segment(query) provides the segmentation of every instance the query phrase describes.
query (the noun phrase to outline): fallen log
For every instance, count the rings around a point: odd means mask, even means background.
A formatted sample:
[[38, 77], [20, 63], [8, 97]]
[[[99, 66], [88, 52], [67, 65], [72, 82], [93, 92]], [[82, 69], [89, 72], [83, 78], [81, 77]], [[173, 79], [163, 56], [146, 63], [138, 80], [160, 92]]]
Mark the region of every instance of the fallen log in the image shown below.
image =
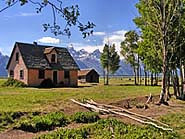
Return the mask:
[[153, 119], [150, 117], [145, 116], [140, 114], [135, 113], [122, 108], [115, 106], [104, 104], [99, 104], [94, 101], [92, 99], [89, 101], [90, 100], [85, 101], [90, 104], [92, 104], [96, 106], [102, 106], [100, 107], [104, 108], [102, 107], [111, 108], [118, 112], [124, 112], [129, 114], [134, 115], [141, 118], [144, 118], [153, 122], [156, 122], [164, 126], [169, 127], [168, 125], [161, 122], [157, 120]]
[[[123, 113], [123, 111], [119, 112], [114, 109], [108, 108], [103, 108], [103, 103], [101, 107], [97, 105], [101, 105], [99, 104], [98, 104], [95, 102], [91, 100], [91, 103], [90, 100], [88, 104], [88, 102], [84, 104], [84, 103], [79, 102], [73, 99], [71, 99], [72, 102], [88, 109], [96, 112], [102, 113], [113, 114], [126, 117], [136, 121], [140, 123], [145, 124], [151, 125], [159, 129], [161, 129], [165, 131], [173, 131], [173, 129], [160, 126], [155, 123], [150, 121], [151, 122], [145, 121], [143, 120], [135, 117], [130, 115], [133, 115], [131, 114], [129, 113], [131, 112], [127, 113]], [[113, 108], [114, 107], [116, 106], [108, 105], [106, 105]], [[140, 118], [142, 117], [144, 118], [145, 116], [140, 115]], [[137, 115], [139, 115], [138, 113]], [[90, 103], [92, 104], [89, 104]]]

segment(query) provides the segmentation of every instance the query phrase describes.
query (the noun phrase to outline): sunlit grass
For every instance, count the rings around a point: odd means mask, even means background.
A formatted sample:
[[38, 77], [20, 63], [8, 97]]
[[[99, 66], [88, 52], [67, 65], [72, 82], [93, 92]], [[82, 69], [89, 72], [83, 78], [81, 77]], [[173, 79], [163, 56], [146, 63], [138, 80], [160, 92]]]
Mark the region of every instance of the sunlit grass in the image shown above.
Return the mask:
[[[47, 103], [55, 102], [57, 103], [58, 101], [67, 102], [72, 98], [78, 99], [89, 98], [93, 99], [97, 101], [104, 102], [108, 103], [117, 101], [126, 98], [141, 96], [148, 95], [151, 93], [154, 95], [159, 94], [160, 90], [160, 87], [142, 86], [133, 86], [133, 81], [128, 82], [130, 81], [127, 79], [122, 79], [118, 78], [120, 79], [112, 79], [110, 80], [110, 84], [109, 86], [105, 86], [103, 85], [103, 81], [102, 79], [100, 80], [100, 84], [96, 85], [88, 84], [79, 84], [79, 88], [54, 88], [50, 89], [28, 88], [9, 88], [1, 87], [0, 90], [0, 111], [31, 111], [40, 109], [45, 108], [43, 107], [49, 104]], [[0, 83], [2, 84], [5, 80], [0, 79]], [[131, 84], [129, 86], [125, 86], [126, 82], [127, 84]]]

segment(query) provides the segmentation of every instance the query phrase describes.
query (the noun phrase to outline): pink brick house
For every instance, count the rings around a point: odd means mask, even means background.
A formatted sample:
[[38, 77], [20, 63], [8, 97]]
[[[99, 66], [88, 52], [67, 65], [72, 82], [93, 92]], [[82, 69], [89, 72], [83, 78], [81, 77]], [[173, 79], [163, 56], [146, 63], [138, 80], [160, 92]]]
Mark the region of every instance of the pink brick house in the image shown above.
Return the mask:
[[8, 75], [8, 76], [21, 81], [28, 85], [29, 86], [39, 86], [43, 80], [47, 79], [51, 79], [55, 85], [60, 86], [77, 86], [78, 80], [78, 72], [79, 68], [78, 66], [66, 48], [57, 47], [49, 46], [38, 45], [36, 44], [37, 43], [31, 44], [16, 42], [12, 51], [11, 56], [7, 65]]

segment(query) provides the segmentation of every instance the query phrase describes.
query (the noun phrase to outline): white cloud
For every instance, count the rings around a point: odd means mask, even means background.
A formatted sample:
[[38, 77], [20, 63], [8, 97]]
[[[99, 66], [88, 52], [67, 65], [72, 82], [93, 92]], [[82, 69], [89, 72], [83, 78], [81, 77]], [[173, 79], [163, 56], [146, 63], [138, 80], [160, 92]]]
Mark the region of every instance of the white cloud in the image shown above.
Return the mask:
[[49, 37], [41, 37], [43, 38], [36, 40], [41, 43], [55, 44], [60, 44], [60, 39]]
[[68, 47], [73, 46], [76, 50], [80, 50], [83, 49], [87, 51], [88, 52], [92, 52], [97, 49], [99, 49], [101, 52], [103, 49], [103, 45], [92, 45], [81, 43], [77, 43], [73, 42], [75, 43], [70, 43], [69, 42]]
[[113, 45], [111, 44], [115, 44], [116, 48], [116, 49], [118, 52], [119, 53], [121, 51], [120, 46], [121, 42], [125, 40], [125, 37], [124, 36], [127, 31], [123, 30], [118, 30], [120, 31], [116, 31], [112, 33], [110, 34], [112, 35], [106, 36], [105, 36], [103, 40], [103, 44], [107, 44], [106, 43]]
[[39, 13], [21, 13], [16, 16], [19, 16], [27, 17], [30, 16], [38, 16], [42, 14]]
[[102, 53], [103, 49], [103, 45], [85, 45], [77, 47], [74, 49], [79, 50], [83, 49], [86, 50], [88, 52], [92, 52], [96, 50], [97, 49], [99, 49]]
[[22, 17], [28, 17], [35, 16], [39, 16], [42, 14], [40, 13], [29, 13], [24, 12], [20, 13], [11, 15], [5, 15], [4, 18], [6, 20], [10, 19], [8, 18]]
[[[102, 43], [99, 44], [101, 45], [97, 45], [96, 46], [97, 42], [94, 38], [92, 42], [96, 43], [91, 45], [90, 44], [78, 43], [70, 43], [69, 45], [73, 44], [72, 45], [73, 47], [78, 50], [83, 49], [84, 49], [89, 52], [93, 52], [94, 50], [99, 49], [102, 53], [104, 45], [107, 43], [112, 44], [110, 45], [115, 44], [116, 48], [116, 50], [120, 55], [120, 49], [121, 51], [120, 46], [121, 42], [124, 41], [125, 37], [124, 36], [127, 31], [123, 30], [119, 30], [111, 33], [108, 34], [110, 35], [105, 35], [103, 38]], [[100, 32], [99, 34], [101, 34]], [[105, 32], [104, 34], [106, 34]], [[100, 35], [99, 36], [100, 38]]]
[[104, 32], [93, 32], [93, 35], [96, 36], [105, 36], [107, 34]]

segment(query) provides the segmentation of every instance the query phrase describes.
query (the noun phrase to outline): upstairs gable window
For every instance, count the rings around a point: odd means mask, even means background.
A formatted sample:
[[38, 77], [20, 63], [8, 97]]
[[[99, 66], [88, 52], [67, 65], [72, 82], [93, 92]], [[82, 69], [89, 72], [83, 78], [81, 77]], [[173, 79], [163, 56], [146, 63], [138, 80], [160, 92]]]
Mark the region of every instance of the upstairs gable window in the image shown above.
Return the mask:
[[19, 53], [17, 51], [16, 56], [16, 60], [18, 63], [19, 59]]
[[57, 55], [53, 54], [51, 56], [51, 61], [52, 63], [56, 63], [56, 56]]

